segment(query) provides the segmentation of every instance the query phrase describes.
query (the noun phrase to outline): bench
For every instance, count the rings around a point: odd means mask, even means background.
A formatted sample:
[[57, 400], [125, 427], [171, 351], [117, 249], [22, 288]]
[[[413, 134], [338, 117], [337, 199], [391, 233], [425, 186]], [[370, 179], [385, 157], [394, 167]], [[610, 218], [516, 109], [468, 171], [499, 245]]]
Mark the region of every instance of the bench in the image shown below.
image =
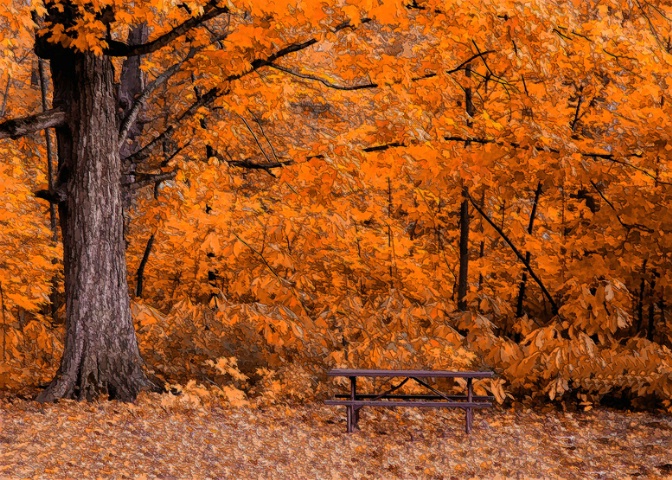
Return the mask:
[[[326, 374], [331, 377], [347, 377], [350, 381], [350, 394], [337, 394], [335, 399], [325, 401], [326, 405], [346, 406], [346, 418], [347, 432], [351, 433], [358, 428], [359, 412], [363, 407], [413, 407], [436, 408], [463, 408], [466, 413], [466, 433], [471, 433], [473, 422], [473, 409], [491, 407], [494, 397], [473, 395], [473, 379], [490, 378], [495, 374], [490, 371], [474, 372], [408, 370], [377, 370], [333, 369]], [[358, 393], [357, 388], [357, 381], [358, 377], [377, 377], [388, 378], [391, 383], [394, 378], [404, 378], [400, 383], [381, 393]], [[431, 378], [462, 378], [466, 380], [466, 394], [456, 395], [443, 393], [432, 386], [425, 379]], [[430, 394], [393, 394], [406, 384], [411, 379], [432, 393]]]

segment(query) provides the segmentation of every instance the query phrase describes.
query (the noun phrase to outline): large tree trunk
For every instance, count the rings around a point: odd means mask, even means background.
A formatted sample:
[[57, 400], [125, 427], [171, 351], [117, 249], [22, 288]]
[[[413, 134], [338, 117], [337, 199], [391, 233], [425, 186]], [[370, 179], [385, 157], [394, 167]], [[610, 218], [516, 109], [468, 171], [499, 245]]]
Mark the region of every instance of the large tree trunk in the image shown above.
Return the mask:
[[107, 393], [110, 398], [128, 401], [134, 400], [140, 390], [150, 385], [144, 373], [131, 316], [124, 243], [120, 162], [115, 114], [114, 70], [110, 58], [61, 50], [50, 59], [54, 88], [54, 106], [66, 112], [66, 125], [57, 129], [59, 169], [55, 188], [59, 198], [59, 212], [63, 240], [66, 304], [66, 329], [65, 348], [60, 367], [54, 380], [37, 398], [41, 401], [51, 401], [61, 398], [91, 399]]

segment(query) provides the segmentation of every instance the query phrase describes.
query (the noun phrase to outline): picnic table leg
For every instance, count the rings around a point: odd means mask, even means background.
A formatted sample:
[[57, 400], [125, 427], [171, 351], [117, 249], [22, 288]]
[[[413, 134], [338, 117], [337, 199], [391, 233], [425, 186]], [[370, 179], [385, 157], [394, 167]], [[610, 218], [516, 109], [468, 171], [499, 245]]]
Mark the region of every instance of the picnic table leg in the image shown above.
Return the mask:
[[[466, 433], [468, 434], [472, 431], [473, 415], [473, 408], [467, 406], [466, 411]], [[471, 403], [473, 399], [473, 391], [472, 378], [467, 378], [467, 403]]]
[[[352, 433], [354, 429], [357, 425], [357, 419], [358, 413], [353, 404], [347, 407], [347, 433]], [[352, 401], [356, 400], [356, 377], [349, 377], [351, 390], [350, 394], [350, 398]]]

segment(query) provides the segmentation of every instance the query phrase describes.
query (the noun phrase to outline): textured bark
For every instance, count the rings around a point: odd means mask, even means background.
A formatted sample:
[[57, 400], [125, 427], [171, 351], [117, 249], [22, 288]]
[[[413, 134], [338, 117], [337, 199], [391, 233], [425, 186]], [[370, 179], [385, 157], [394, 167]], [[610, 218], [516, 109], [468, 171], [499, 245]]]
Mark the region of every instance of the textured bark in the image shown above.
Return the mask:
[[[123, 62], [117, 99], [117, 122], [120, 126], [134, 105], [136, 98], [141, 95], [144, 89], [144, 75], [141, 70], [141, 59], [138, 55], [128, 58]], [[142, 134], [142, 124], [137, 122], [137, 116], [127, 128], [126, 137], [120, 144], [120, 154], [122, 159], [130, 156], [138, 147], [136, 138]], [[125, 187], [122, 191], [122, 198], [124, 214], [124, 237], [127, 238], [130, 219], [130, 210], [135, 198], [134, 189]], [[128, 45], [137, 45], [145, 43], [148, 37], [148, 27], [143, 23], [131, 29], [128, 36]], [[136, 182], [136, 164], [130, 161], [122, 161], [122, 185], [130, 186]]]
[[111, 399], [132, 401], [142, 388], [151, 386], [144, 373], [131, 317], [124, 244], [121, 184], [121, 166], [118, 148], [118, 135], [115, 112], [114, 72], [110, 58], [60, 51], [52, 57], [51, 66], [54, 89], [54, 107], [66, 113], [65, 125], [56, 128], [59, 165], [55, 188], [60, 194], [59, 213], [63, 242], [66, 303], [66, 333], [64, 354], [55, 379], [37, 398], [41, 401], [51, 401], [61, 398], [92, 399], [101, 394], [108, 394]]
[[21, 118], [8, 120], [4, 122], [0, 123], [0, 139], [12, 138], [13, 139], [54, 127], [62, 125], [65, 121], [65, 113], [57, 109], [53, 109], [45, 112]]

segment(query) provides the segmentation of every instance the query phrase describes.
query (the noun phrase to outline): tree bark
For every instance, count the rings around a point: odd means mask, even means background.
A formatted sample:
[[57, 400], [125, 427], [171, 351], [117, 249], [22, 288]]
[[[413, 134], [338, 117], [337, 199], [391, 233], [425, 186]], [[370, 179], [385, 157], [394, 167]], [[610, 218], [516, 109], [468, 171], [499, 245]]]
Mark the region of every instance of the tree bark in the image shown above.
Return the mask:
[[469, 253], [469, 230], [470, 226], [469, 207], [469, 201], [465, 199], [461, 202], [460, 215], [460, 231], [459, 254], [458, 294], [458, 310], [463, 312], [467, 310], [468, 277]]
[[[469, 201], [467, 198], [467, 188], [463, 187], [463, 198], [460, 208], [460, 228], [459, 253], [458, 296], [457, 310], [463, 312], [467, 310], [468, 277], [469, 255], [469, 231], [470, 227], [469, 206]], [[471, 128], [473, 125], [473, 117], [475, 113], [475, 107], [473, 101], [473, 96], [470, 82], [464, 90], [465, 92], [465, 107], [467, 115], [467, 127]], [[471, 66], [469, 63], [465, 68], [465, 75], [469, 80], [471, 76]], [[465, 148], [470, 145], [467, 141]]]
[[51, 69], [54, 88], [54, 108], [65, 112], [65, 124], [56, 129], [58, 148], [58, 171], [55, 188], [59, 194], [59, 214], [63, 241], [66, 305], [66, 329], [65, 348], [59, 369], [53, 381], [38, 397], [39, 401], [53, 401], [60, 398], [90, 399], [106, 393], [112, 399], [133, 401], [141, 390], [151, 386], [144, 373], [131, 316], [124, 243], [121, 182], [121, 165], [118, 148], [118, 132], [115, 114], [114, 70], [109, 57], [59, 50], [52, 56]]
[[[527, 272], [524, 270], [522, 274], [517, 301], [516, 316], [518, 318], [522, 317], [524, 312], [524, 301], [526, 292], [527, 278]], [[527, 232], [530, 236], [533, 231], [534, 222], [536, 218], [536, 214], [541, 193], [542, 193], [542, 183], [538, 182], [529, 221]], [[526, 264], [529, 264], [531, 260], [531, 253], [526, 250], [525, 258]]]
[[151, 251], [154, 242], [155, 236], [153, 233], [148, 240], [145, 248], [143, 256], [136, 274], [137, 281], [136, 286], [136, 297], [141, 298], [143, 293], [144, 277], [144, 273]]

